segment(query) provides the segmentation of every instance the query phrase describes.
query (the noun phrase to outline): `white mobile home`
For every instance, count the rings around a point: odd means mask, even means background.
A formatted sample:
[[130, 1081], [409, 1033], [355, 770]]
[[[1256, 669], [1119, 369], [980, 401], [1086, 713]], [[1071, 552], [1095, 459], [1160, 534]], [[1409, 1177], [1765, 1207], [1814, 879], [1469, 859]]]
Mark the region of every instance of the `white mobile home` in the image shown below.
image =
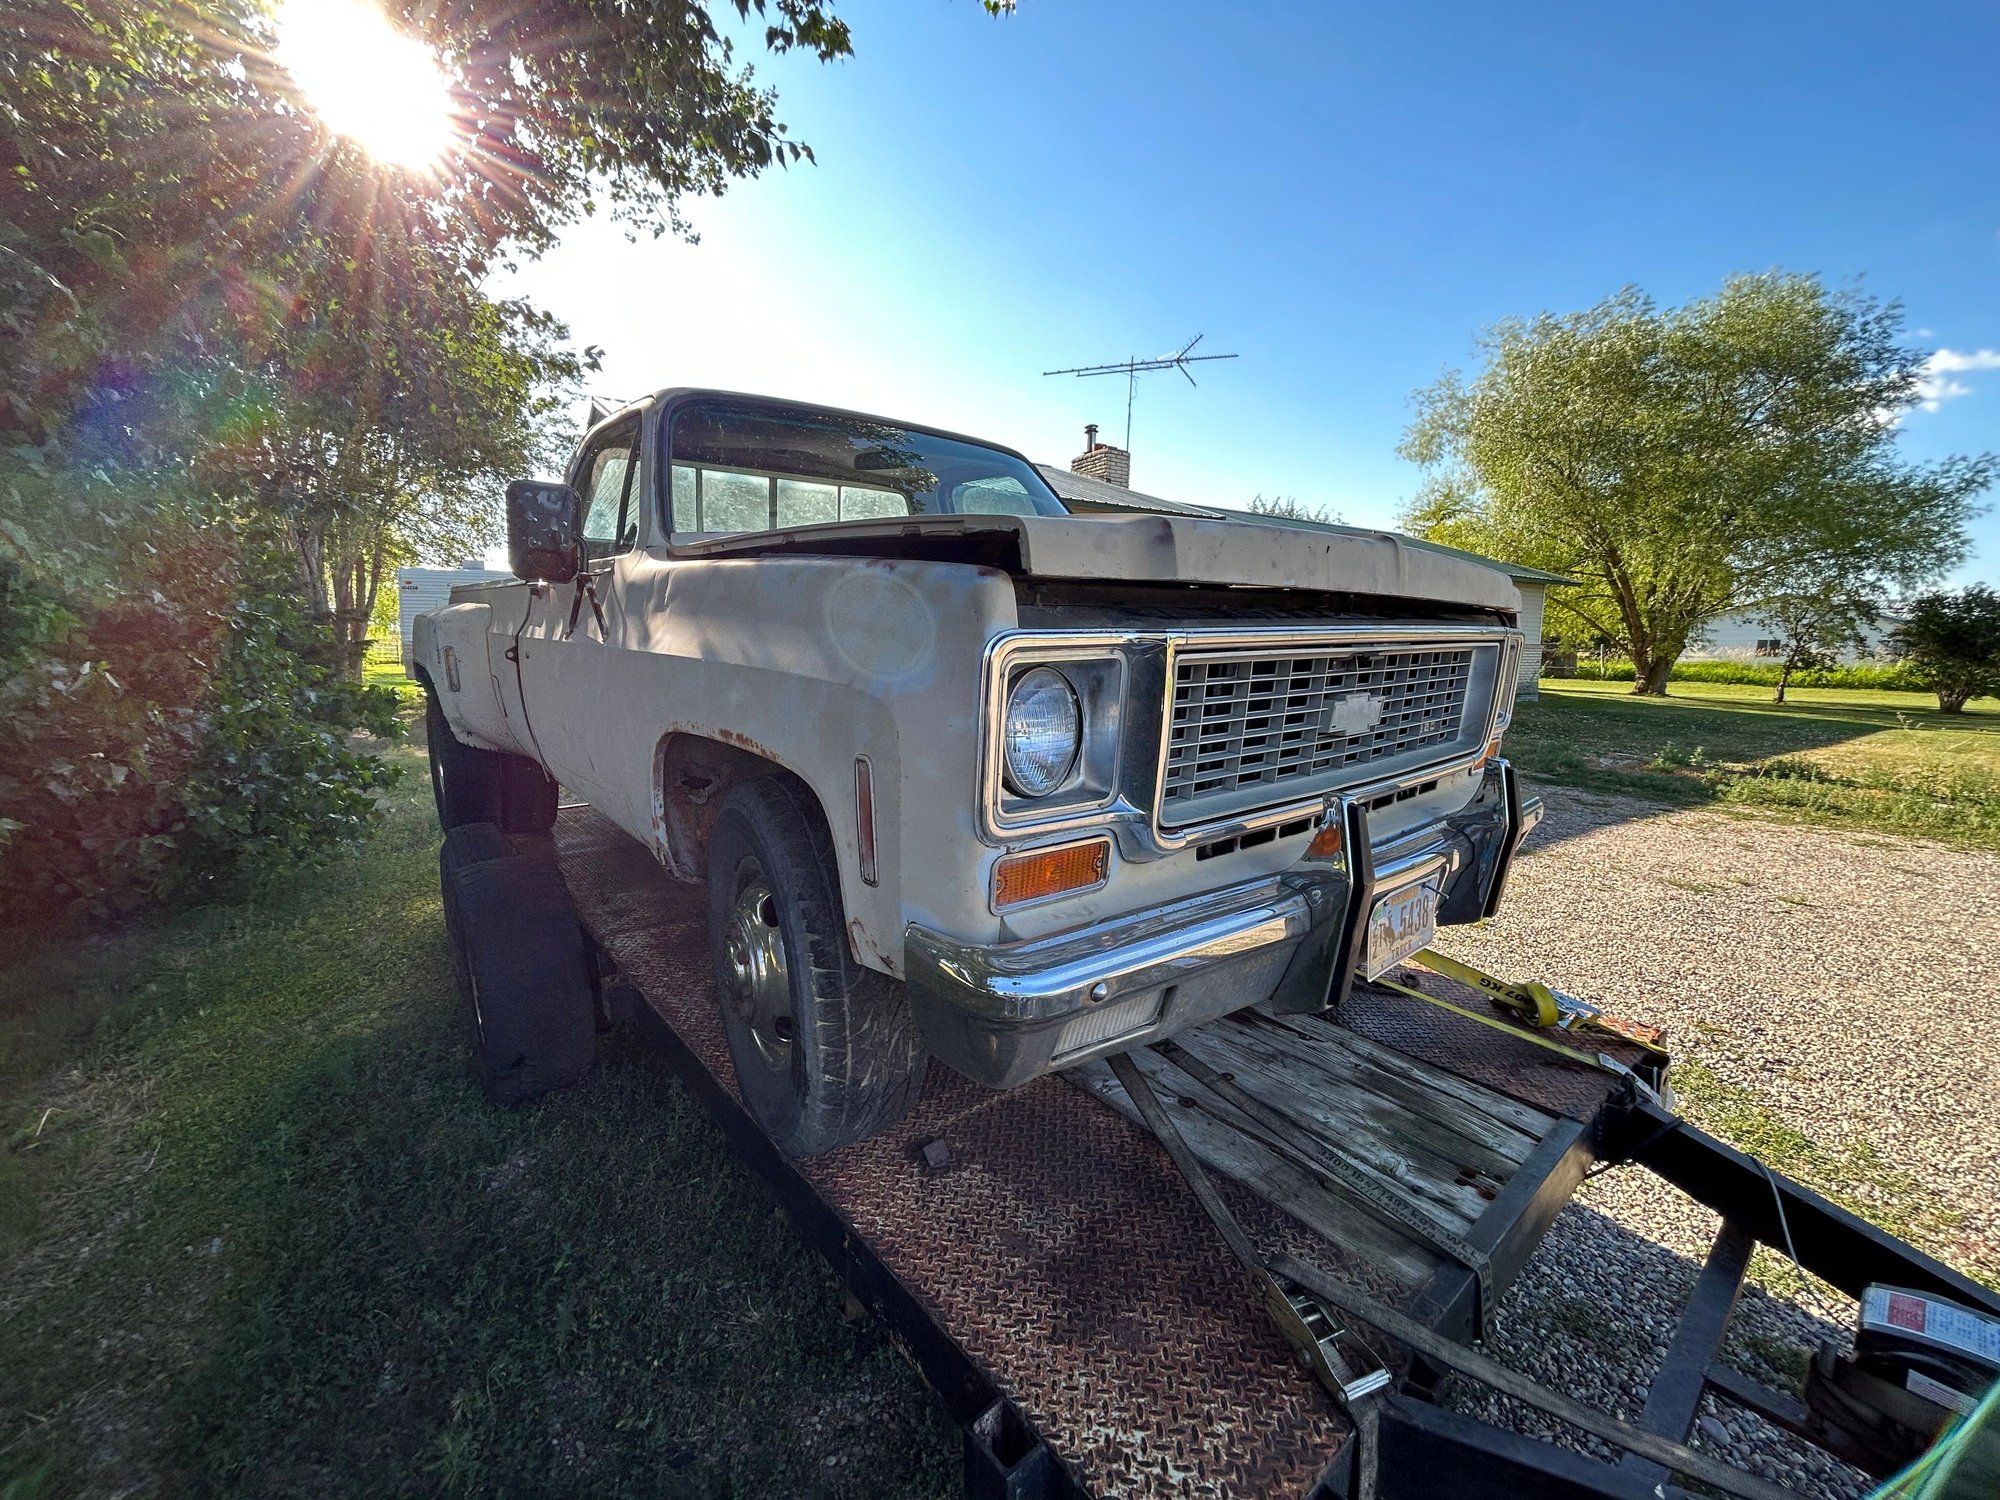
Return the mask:
[[411, 659], [411, 641], [414, 618], [419, 614], [446, 605], [452, 588], [462, 585], [506, 579], [513, 575], [501, 570], [490, 569], [478, 562], [468, 561], [455, 568], [407, 567], [397, 569], [396, 579], [399, 597], [399, 627], [400, 659], [407, 666]]

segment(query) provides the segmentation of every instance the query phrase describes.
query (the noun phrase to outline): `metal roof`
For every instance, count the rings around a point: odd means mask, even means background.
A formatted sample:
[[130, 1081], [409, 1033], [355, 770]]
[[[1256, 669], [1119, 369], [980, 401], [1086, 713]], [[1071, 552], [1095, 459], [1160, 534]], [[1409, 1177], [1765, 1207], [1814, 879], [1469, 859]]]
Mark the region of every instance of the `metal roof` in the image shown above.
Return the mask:
[[1085, 505], [1132, 511], [1154, 512], [1212, 519], [1233, 519], [1229, 514], [1219, 509], [1195, 506], [1170, 501], [1050, 465], [1036, 463], [1035, 467], [1062, 499]]

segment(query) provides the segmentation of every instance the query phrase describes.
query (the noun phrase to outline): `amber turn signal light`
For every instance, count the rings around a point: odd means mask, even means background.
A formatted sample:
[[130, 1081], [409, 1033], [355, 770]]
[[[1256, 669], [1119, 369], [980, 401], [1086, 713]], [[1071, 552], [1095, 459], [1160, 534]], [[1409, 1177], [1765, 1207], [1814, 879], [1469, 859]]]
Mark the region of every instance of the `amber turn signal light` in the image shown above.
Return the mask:
[[1329, 861], [1340, 858], [1344, 842], [1342, 824], [1339, 816], [1330, 816], [1322, 825], [1307, 847], [1304, 858], [1316, 860]]
[[1005, 856], [995, 863], [993, 881], [993, 908], [997, 910], [1100, 886], [1107, 880], [1111, 846], [1108, 839], [1097, 840]]

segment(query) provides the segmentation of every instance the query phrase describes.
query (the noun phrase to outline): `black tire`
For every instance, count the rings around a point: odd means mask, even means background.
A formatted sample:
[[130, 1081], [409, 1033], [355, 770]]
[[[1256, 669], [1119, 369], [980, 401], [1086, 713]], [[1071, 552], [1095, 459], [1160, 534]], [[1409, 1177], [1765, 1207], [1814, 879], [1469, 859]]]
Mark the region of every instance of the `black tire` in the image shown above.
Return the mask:
[[595, 1051], [596, 1011], [585, 946], [574, 906], [558, 867], [545, 853], [507, 853], [503, 835], [489, 823], [452, 829], [440, 854], [441, 886], [459, 996], [471, 1054], [471, 1072], [491, 1103], [510, 1108], [582, 1080], [590, 1071]]
[[[742, 783], [727, 794], [708, 842], [708, 924], [718, 1003], [744, 1103], [780, 1148], [795, 1156], [813, 1155], [875, 1134], [903, 1119], [921, 1093], [926, 1064], [903, 985], [855, 962], [849, 950], [830, 833], [809, 793], [787, 777], [765, 777]], [[790, 1013], [780, 1018], [776, 1006], [788, 998]]]
[[435, 691], [427, 691], [426, 736], [432, 784], [440, 825], [447, 830], [470, 824], [489, 823], [512, 835], [544, 835], [555, 825], [559, 786], [537, 763], [524, 757], [470, 747], [454, 737]]
[[441, 878], [451, 869], [506, 856], [512, 852], [506, 837], [493, 823], [478, 822], [464, 824], [446, 831], [440, 853]]

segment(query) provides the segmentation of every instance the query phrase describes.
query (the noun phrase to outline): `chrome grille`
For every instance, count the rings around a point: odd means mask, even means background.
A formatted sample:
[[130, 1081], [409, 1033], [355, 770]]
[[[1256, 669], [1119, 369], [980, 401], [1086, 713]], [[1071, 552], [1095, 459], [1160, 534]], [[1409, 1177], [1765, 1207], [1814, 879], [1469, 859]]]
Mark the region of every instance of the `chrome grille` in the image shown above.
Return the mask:
[[1256, 808], [1295, 796], [1369, 780], [1446, 757], [1484, 734], [1487, 703], [1471, 703], [1476, 679], [1490, 693], [1491, 671], [1480, 671], [1479, 653], [1493, 648], [1467, 644], [1434, 646], [1372, 645], [1273, 652], [1180, 656], [1175, 667], [1161, 808], [1162, 821], [1170, 825]]

